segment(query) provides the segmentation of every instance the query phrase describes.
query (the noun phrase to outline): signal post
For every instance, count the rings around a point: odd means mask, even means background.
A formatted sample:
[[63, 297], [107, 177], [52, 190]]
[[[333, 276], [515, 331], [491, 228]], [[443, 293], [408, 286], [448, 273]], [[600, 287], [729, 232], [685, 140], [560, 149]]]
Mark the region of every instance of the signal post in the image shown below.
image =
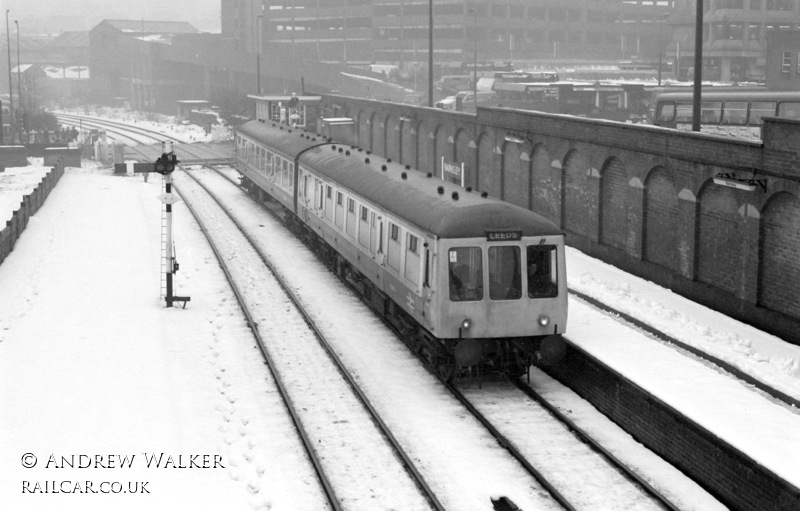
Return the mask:
[[172, 173], [175, 169], [179, 161], [174, 153], [171, 141], [163, 141], [162, 146], [162, 155], [153, 163], [134, 163], [134, 173], [155, 172], [164, 176], [165, 190], [158, 198], [165, 206], [164, 238], [162, 240], [162, 253], [166, 287], [165, 299], [167, 307], [172, 307], [175, 302], [182, 303], [184, 308], [191, 298], [187, 296], [174, 296], [173, 291], [173, 276], [179, 270], [179, 265], [176, 260], [172, 232], [172, 205], [180, 200], [172, 192]]

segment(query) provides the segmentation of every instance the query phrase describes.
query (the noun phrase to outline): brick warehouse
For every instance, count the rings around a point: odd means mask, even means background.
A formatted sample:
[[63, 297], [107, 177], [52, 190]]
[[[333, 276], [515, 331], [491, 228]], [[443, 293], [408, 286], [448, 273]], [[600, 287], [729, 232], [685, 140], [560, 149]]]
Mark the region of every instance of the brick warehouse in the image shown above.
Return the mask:
[[[478, 108], [478, 115], [336, 96], [322, 96], [322, 116], [349, 117], [355, 121], [348, 143], [427, 172], [438, 172], [440, 157], [464, 163], [467, 186], [541, 213], [559, 223], [567, 233], [568, 243], [577, 249], [791, 341], [800, 344], [800, 163], [794, 142], [800, 137], [800, 122], [767, 119], [762, 143], [647, 126], [499, 108]], [[718, 173], [733, 173], [737, 179], [756, 178], [766, 185], [749, 192], [713, 183]]]

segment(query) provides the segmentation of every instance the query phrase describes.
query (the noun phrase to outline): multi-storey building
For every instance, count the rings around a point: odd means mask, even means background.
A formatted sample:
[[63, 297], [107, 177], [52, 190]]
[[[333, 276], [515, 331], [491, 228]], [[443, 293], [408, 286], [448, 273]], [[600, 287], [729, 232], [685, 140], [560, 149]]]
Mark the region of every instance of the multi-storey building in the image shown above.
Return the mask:
[[[800, 25], [800, 0], [703, 0], [703, 79], [725, 81], [764, 80], [766, 74], [767, 34], [771, 32], [795, 29]], [[678, 57], [680, 64], [679, 76], [688, 77], [693, 66], [695, 27], [694, 13], [696, 9], [696, 0], [685, 0], [676, 6], [676, 16], [670, 21], [675, 31], [667, 53], [672, 58]]]
[[527, 61], [549, 59], [615, 60], [637, 58], [654, 61], [669, 38], [669, 27], [664, 25], [677, 0], [222, 0], [222, 36], [237, 40], [240, 49], [247, 51], [261, 41], [261, 50], [266, 55], [275, 52], [302, 60], [349, 65], [392, 64], [402, 67], [413, 62], [424, 62], [428, 60], [430, 11], [432, 5], [434, 61], [440, 66], [482, 61]]

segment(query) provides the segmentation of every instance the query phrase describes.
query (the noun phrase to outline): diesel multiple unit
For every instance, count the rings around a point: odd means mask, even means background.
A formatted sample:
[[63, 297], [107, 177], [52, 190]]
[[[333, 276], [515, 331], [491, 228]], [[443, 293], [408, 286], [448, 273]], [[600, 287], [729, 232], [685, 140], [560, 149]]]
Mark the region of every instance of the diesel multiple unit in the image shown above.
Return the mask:
[[447, 380], [467, 370], [488, 369], [519, 375], [538, 360], [553, 358], [558, 353], [567, 318], [567, 295], [563, 233], [550, 221], [526, 209], [481, 194], [351, 147], [281, 125], [252, 120], [236, 128], [237, 169], [250, 193], [281, 205], [287, 222], [332, 269], [349, 282], [368, 304], [400, 333], [405, 341], [428, 360], [432, 368]]

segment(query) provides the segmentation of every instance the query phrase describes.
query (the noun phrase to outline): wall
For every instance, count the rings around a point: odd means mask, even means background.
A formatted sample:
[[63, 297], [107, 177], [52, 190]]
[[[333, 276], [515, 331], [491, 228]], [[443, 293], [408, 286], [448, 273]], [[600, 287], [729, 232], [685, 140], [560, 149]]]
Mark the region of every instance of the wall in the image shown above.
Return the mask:
[[15, 146], [0, 146], [0, 166], [4, 167], [20, 167], [27, 166], [27, 151], [24, 145], [19, 145]]
[[[465, 163], [467, 186], [538, 212], [558, 223], [567, 233], [567, 242], [577, 249], [800, 345], [800, 201], [800, 163], [794, 141], [800, 137], [800, 122], [767, 119], [763, 143], [655, 127], [499, 108], [479, 108], [477, 115], [400, 104], [323, 95], [322, 105], [357, 121], [345, 142], [439, 175], [438, 161], [442, 158]], [[717, 173], [732, 173], [740, 179], [755, 177], [766, 186], [749, 192], [714, 184]], [[507, 134], [515, 134], [523, 143], [506, 141]]]
[[68, 167], [81, 167], [81, 148], [56, 147], [52, 148], [45, 148], [43, 166], [53, 166], [58, 165]]

